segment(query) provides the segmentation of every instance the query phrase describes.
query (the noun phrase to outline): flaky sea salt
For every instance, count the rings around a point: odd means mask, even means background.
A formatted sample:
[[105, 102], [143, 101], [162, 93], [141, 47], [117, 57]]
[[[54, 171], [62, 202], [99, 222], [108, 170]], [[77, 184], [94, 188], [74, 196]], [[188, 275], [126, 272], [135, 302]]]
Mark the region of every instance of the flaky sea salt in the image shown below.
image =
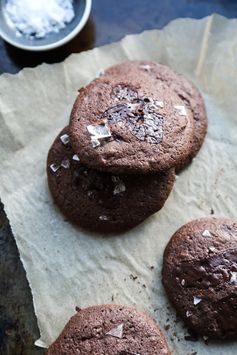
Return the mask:
[[64, 134], [61, 136], [60, 137], [61, 142], [65, 145], [69, 143], [69, 135], [68, 134]]
[[60, 166], [54, 163], [50, 165], [50, 169], [55, 173], [60, 167]]
[[181, 106], [177, 105], [178, 106], [174, 106], [174, 107], [179, 114], [179, 115], [184, 116], [188, 115], [187, 114], [186, 111], [185, 106]]
[[106, 335], [110, 335], [114, 337], [119, 338], [121, 339], [123, 336], [123, 324], [121, 324], [116, 327], [112, 329], [108, 332], [107, 331]]
[[100, 144], [100, 143], [98, 139], [93, 137], [91, 139], [91, 143], [93, 147], [94, 148], [101, 145]]
[[230, 271], [230, 283], [234, 285], [237, 285], [237, 272], [235, 271]]
[[194, 296], [193, 297], [193, 303], [195, 306], [199, 304], [202, 300], [201, 298]]
[[211, 232], [210, 234], [209, 230], [204, 230], [202, 234], [202, 236], [207, 237], [211, 237]]
[[113, 193], [114, 195], [119, 194], [126, 191], [126, 187], [122, 180], [120, 180], [115, 187]]
[[52, 32], [58, 33], [62, 29], [70, 22], [71, 22], [75, 15], [73, 7], [73, 0], [42, 0], [38, 1], [34, 0], [8, 0], [4, 8], [4, 15], [9, 26], [13, 28], [18, 36], [24, 36], [30, 38], [43, 38]]
[[109, 129], [107, 125], [103, 123], [96, 125], [88, 125], [87, 128], [88, 132], [94, 137], [98, 139], [107, 138], [111, 137], [111, 134]]
[[105, 221], [110, 219], [105, 215], [102, 215], [100, 216], [99, 217], [100, 220], [104, 220]]
[[150, 71], [151, 67], [150, 65], [140, 65], [140, 68], [146, 71]]
[[155, 100], [154, 103], [154, 105], [160, 107], [160, 108], [164, 108], [164, 102], [162, 101]]
[[76, 154], [74, 154], [72, 158], [72, 159], [76, 161], [80, 161], [80, 159], [78, 155]]
[[186, 311], [186, 317], [188, 318], [192, 316], [192, 312], [188, 311]]
[[64, 169], [68, 169], [70, 166], [70, 161], [68, 159], [64, 159], [61, 163], [61, 165]]
[[88, 125], [87, 128], [88, 131], [91, 135], [91, 143], [93, 147], [94, 148], [100, 145], [100, 143], [99, 139], [102, 139], [111, 137], [111, 134], [109, 128], [105, 123], [100, 123], [102, 124], [94, 125]]

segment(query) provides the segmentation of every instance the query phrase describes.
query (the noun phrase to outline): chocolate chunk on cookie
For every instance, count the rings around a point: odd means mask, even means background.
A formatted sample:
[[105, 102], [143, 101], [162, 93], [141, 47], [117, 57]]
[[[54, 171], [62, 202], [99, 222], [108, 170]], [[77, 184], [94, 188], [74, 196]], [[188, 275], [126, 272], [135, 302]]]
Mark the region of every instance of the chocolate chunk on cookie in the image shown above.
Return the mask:
[[69, 321], [62, 332], [54, 343], [48, 348], [47, 355], [64, 355], [62, 354], [72, 355], [76, 354], [81, 355], [86, 355], [90, 354], [97, 355], [156, 355], [167, 355], [171, 354], [165, 339], [157, 324], [149, 317], [145, 314], [133, 308], [119, 305], [98, 305], [81, 310], [75, 315]]
[[67, 127], [57, 137], [49, 151], [47, 163], [48, 185], [54, 199], [56, 203], [67, 218], [71, 221], [83, 227], [100, 232], [119, 232], [136, 226], [149, 216], [162, 208], [172, 189], [175, 177], [173, 169], [167, 172], [151, 175], [116, 175], [95, 171], [84, 166], [81, 162], [80, 155], [74, 153], [71, 146]]
[[165, 289], [169, 299], [188, 327], [198, 333], [204, 336], [217, 339], [232, 338], [236, 339], [237, 335], [237, 223], [230, 220], [211, 218], [203, 218], [191, 222], [181, 227], [173, 236], [167, 246], [164, 255], [162, 278]]
[[80, 154], [82, 163], [92, 168], [107, 172], [120, 173], [135, 173], [144, 174], [164, 171], [179, 165], [185, 162], [190, 153], [194, 132], [194, 123], [192, 111], [176, 93], [165, 84], [154, 77], [147, 78], [136, 74], [130, 78], [123, 76], [106, 76], [97, 79], [81, 90], [72, 110], [70, 122], [70, 134], [72, 146], [75, 152]]
[[166, 65], [163, 65], [156, 62], [148, 61], [129, 61], [124, 63], [116, 65], [108, 69], [104, 73], [104, 77], [110, 77], [112, 76], [121, 78], [126, 78], [126, 80], [131, 80], [135, 77], [139, 77], [149, 81], [152, 78], [165, 84], [178, 95], [183, 102], [185, 106], [191, 110], [195, 127], [191, 147], [189, 154], [185, 160], [180, 160], [180, 164], [176, 165], [176, 170], [180, 170], [190, 163], [192, 159], [196, 156], [202, 145], [207, 131], [207, 117], [204, 102], [200, 92], [184, 75], [179, 74]]

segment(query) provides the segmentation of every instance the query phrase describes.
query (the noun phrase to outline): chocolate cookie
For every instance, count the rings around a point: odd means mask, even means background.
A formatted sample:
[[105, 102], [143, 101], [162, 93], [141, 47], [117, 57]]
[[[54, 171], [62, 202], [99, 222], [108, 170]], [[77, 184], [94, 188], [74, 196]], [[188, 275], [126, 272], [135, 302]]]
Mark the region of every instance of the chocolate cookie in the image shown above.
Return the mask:
[[56, 203], [67, 218], [83, 227], [100, 232], [117, 232], [131, 228], [137, 225], [149, 216], [162, 208], [172, 189], [175, 177], [174, 170], [154, 175], [113, 175], [86, 168], [80, 161], [80, 155], [74, 154], [69, 139], [67, 127], [58, 135], [49, 152], [47, 164], [48, 184], [51, 192]]
[[76, 153], [80, 153], [82, 162], [92, 168], [109, 172], [122, 173], [137, 173], [141, 174], [164, 171], [179, 165], [186, 161], [190, 154], [194, 133], [194, 123], [192, 111], [174, 91], [169, 89], [168, 85], [158, 80], [154, 77], [140, 76], [136, 74], [128, 78], [118, 76], [100, 77], [81, 90], [72, 110], [70, 122], [70, 135], [73, 148]]
[[47, 355], [61, 355], [65, 354], [70, 355], [87, 355], [91, 354], [96, 355], [166, 355], [171, 354], [165, 339], [157, 325], [152, 319], [145, 314], [133, 308], [119, 305], [97, 305], [81, 310], [75, 315], [69, 321], [62, 332], [54, 343], [48, 348]]
[[232, 338], [236, 339], [237, 335], [237, 223], [230, 220], [211, 218], [203, 218], [191, 222], [181, 227], [173, 236], [167, 246], [164, 255], [164, 261], [162, 274], [164, 287], [171, 302], [188, 327], [196, 332], [208, 337], [217, 339]]
[[104, 76], [108, 77], [113, 76], [124, 78], [131, 81], [134, 76], [141, 77], [147, 80], [151, 77], [165, 84], [179, 96], [184, 103], [192, 112], [195, 127], [194, 134], [192, 141], [192, 145], [189, 154], [185, 160], [179, 162], [181, 163], [175, 167], [177, 171], [185, 167], [196, 155], [202, 146], [207, 130], [207, 118], [204, 101], [198, 89], [184, 76], [175, 72], [170, 68], [157, 62], [145, 61], [129, 61], [127, 62], [113, 66], [105, 71]]

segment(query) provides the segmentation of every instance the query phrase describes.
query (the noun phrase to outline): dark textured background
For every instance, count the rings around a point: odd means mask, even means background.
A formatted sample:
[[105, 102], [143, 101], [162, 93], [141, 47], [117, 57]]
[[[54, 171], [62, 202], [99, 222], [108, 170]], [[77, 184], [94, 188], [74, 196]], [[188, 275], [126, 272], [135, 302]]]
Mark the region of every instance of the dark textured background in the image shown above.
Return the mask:
[[[17, 50], [0, 39], [0, 73], [15, 73], [27, 66], [33, 67], [43, 62], [53, 63], [61, 61], [71, 53], [81, 51], [119, 40], [126, 34], [140, 32], [148, 29], [161, 28], [174, 18], [181, 17], [189, 17], [200, 18], [211, 14], [215, 12], [231, 18], [237, 18], [237, 0], [231, 0], [138, 0], [94, 0], [91, 17], [82, 32], [72, 41], [60, 49], [45, 53], [33, 53]], [[35, 348], [33, 342], [39, 335], [29, 287], [9, 225], [1, 204], [0, 207], [0, 355], [14, 355], [43, 354], [44, 350]]]

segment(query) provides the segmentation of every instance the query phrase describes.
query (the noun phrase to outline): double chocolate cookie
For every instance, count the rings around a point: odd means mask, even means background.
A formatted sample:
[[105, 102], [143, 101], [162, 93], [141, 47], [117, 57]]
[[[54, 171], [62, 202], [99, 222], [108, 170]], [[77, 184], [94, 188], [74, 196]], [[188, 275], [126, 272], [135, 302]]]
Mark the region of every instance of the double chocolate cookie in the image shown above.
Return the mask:
[[166, 83], [159, 80], [154, 76], [140, 75], [135, 71], [133, 75], [128, 76], [122, 75], [106, 75], [95, 80], [81, 90], [72, 110], [70, 122], [70, 131], [71, 143], [75, 153], [80, 154], [82, 163], [91, 168], [112, 173], [135, 173], [144, 174], [162, 172], [185, 163], [190, 155], [192, 147], [195, 127], [192, 110], [176, 92], [170, 89]]
[[67, 127], [58, 135], [48, 153], [47, 167], [48, 181], [49, 188], [55, 201], [65, 216], [71, 221], [83, 227], [100, 232], [119, 232], [134, 227], [143, 221], [149, 216], [162, 208], [173, 186], [175, 178], [174, 169], [158, 174], [133, 176], [135, 175], [117, 175], [100, 172], [89, 168], [81, 163], [81, 155], [75, 154], [71, 146]]
[[207, 130], [207, 117], [203, 99], [198, 89], [184, 76], [177, 73], [169, 67], [152, 61], [130, 61], [116, 65], [106, 70], [103, 77], [117, 77], [121, 79], [131, 80], [135, 77], [138, 77], [148, 81], [153, 80], [160, 82], [166, 85], [174, 92], [178, 95], [183, 102], [183, 104], [191, 110], [194, 123], [194, 134], [192, 138], [190, 150], [189, 154], [185, 160], [180, 160], [180, 163], [176, 165], [176, 170], [179, 170], [187, 165], [196, 155], [202, 146]]
[[156, 324], [152, 319], [143, 313], [135, 309], [119, 305], [98, 305], [81, 310], [75, 315], [69, 321], [62, 332], [54, 343], [48, 348], [47, 355], [76, 355], [87, 355], [89, 354], [98, 355], [167, 355], [171, 354], [168, 348], [165, 338]]
[[206, 218], [193, 221], [185, 225], [178, 230], [171, 239], [166, 248], [164, 255], [163, 271], [162, 273], [163, 283], [169, 299], [188, 327], [196, 332], [208, 337], [217, 339], [232, 338], [236, 339], [237, 335], [237, 223], [230, 220], [211, 218]]

